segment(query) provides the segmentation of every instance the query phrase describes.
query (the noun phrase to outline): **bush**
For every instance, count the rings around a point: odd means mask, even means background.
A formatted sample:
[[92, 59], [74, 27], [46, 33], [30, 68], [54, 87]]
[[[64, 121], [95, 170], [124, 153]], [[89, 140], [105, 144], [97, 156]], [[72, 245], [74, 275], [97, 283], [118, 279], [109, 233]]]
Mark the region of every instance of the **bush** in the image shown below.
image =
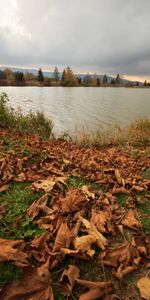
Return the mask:
[[38, 112], [35, 113], [31, 112], [24, 116], [21, 112], [17, 112], [7, 105], [9, 100], [6, 94], [2, 93], [0, 96], [0, 127], [7, 128], [13, 130], [14, 132], [17, 131], [24, 133], [31, 134], [36, 134], [42, 137], [43, 138], [49, 138], [52, 133], [53, 125], [53, 124], [52, 120], [48, 119], [45, 117], [43, 112], [36, 111]]

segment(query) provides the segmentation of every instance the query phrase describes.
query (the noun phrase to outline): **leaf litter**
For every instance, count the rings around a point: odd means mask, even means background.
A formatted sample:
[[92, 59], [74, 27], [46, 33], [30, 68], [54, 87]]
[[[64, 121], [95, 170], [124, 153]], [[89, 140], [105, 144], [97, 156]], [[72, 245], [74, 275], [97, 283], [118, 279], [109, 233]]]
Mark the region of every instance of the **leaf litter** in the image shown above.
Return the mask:
[[[1, 287], [0, 294], [0, 299], [9, 300], [20, 300], [35, 299], [39, 300], [58, 299], [54, 295], [53, 291], [56, 285], [60, 294], [71, 299], [90, 300], [99, 299], [125, 299], [124, 295], [120, 298], [116, 287], [128, 274], [141, 269], [143, 264], [146, 266], [150, 257], [149, 237], [145, 234], [136, 205], [140, 203], [137, 199], [144, 196], [149, 199], [150, 182], [142, 177], [143, 170], [150, 167], [150, 162], [143, 149], [139, 153], [138, 160], [131, 155], [132, 149], [121, 150], [115, 147], [110, 147], [101, 150], [86, 148], [80, 149], [74, 142], [61, 139], [44, 141], [37, 137], [23, 136], [24, 146], [29, 151], [23, 151], [21, 143], [17, 143], [17, 149], [3, 151], [3, 144], [1, 145], [0, 160], [0, 174], [1, 178], [0, 187], [1, 194], [8, 190], [14, 182], [30, 182], [30, 189], [35, 193], [41, 192], [42, 196], [31, 204], [13, 226], [17, 227], [22, 218], [29, 217], [39, 228], [46, 230], [42, 235], [34, 236], [26, 242], [25, 240], [14, 240], [0, 239], [0, 263], [11, 262], [23, 270], [23, 275], [19, 282], [13, 281]], [[80, 269], [80, 262], [84, 261], [85, 265], [90, 261], [94, 263], [96, 259], [96, 266], [95, 275], [98, 280], [85, 279]], [[149, 286], [149, 278], [137, 279], [137, 284], [142, 298], [149, 299], [145, 285]], [[63, 269], [55, 283], [52, 274], [64, 264], [67, 259], [71, 263]], [[0, 203], [0, 219], [2, 223], [8, 208], [6, 203]], [[83, 178], [84, 182], [81, 187], [69, 185], [69, 178], [76, 178], [76, 182]], [[119, 197], [125, 194], [127, 198], [123, 207], [119, 201]], [[100, 269], [109, 271], [110, 276], [101, 276]], [[23, 139], [18, 133], [12, 136], [13, 140]], [[75, 291], [78, 286], [81, 288], [77, 295]], [[1, 129], [1, 136], [6, 135], [5, 131]]]

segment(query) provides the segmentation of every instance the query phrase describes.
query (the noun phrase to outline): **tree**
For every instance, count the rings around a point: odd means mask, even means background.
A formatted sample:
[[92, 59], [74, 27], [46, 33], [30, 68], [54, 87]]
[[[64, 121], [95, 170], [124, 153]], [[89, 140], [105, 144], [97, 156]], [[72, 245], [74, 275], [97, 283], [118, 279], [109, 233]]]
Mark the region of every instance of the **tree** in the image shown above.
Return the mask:
[[120, 82], [120, 75], [118, 74], [117, 73], [115, 83], [118, 84], [120, 84], [121, 80]]
[[22, 72], [16, 71], [18, 72], [14, 72], [14, 76], [16, 81], [24, 81], [24, 76], [23, 72]]
[[96, 72], [93, 76], [92, 81], [92, 85], [95, 86], [97, 85], [97, 75]]
[[143, 85], [146, 86], [147, 86], [147, 81], [145, 80]]
[[6, 78], [8, 81], [12, 81], [16, 78], [14, 78], [14, 74], [12, 70], [8, 68], [7, 67], [4, 71]]
[[2, 70], [0, 70], [0, 80], [6, 79], [6, 76], [4, 71]]
[[84, 77], [83, 80], [84, 84], [88, 85], [91, 84], [91, 78], [88, 72]]
[[76, 77], [70, 67], [68, 67], [63, 71], [62, 78], [63, 84], [67, 86], [77, 85], [78, 83], [78, 81]]
[[101, 84], [99, 77], [97, 79], [97, 86], [100, 86]]
[[44, 80], [44, 76], [41, 68], [39, 68], [38, 72], [37, 79], [39, 82], [43, 82]]
[[54, 70], [53, 77], [55, 80], [56, 81], [60, 80], [59, 79], [59, 72], [57, 66], [56, 66]]
[[106, 73], [103, 77], [103, 84], [107, 84], [108, 83], [108, 79]]
[[115, 83], [115, 79], [112, 79], [111, 82], [112, 85], [116, 84]]

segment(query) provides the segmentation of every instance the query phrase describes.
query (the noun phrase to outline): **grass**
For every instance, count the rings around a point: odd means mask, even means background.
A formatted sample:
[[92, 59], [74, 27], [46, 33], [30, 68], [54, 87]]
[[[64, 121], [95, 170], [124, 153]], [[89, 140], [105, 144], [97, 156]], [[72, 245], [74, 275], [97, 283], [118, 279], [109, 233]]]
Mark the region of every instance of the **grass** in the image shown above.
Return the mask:
[[77, 143], [82, 147], [91, 147], [104, 148], [110, 145], [120, 146], [122, 147], [127, 145], [131, 145], [137, 147], [145, 146], [149, 144], [150, 140], [150, 120], [145, 118], [146, 119], [140, 119], [135, 121], [128, 126], [124, 127], [116, 126], [111, 130], [102, 130], [98, 128], [97, 129], [94, 133], [90, 133], [85, 131], [79, 133], [77, 139]]
[[22, 268], [20, 268], [16, 266], [11, 262], [10, 261], [8, 262], [0, 263], [0, 287], [1, 287], [6, 284], [12, 282], [12, 277], [14, 281], [19, 281], [21, 279], [22, 273]]
[[[11, 239], [15, 240], [16, 239], [22, 239], [28, 240], [38, 234], [40, 234], [44, 231], [39, 230], [38, 228], [31, 218], [24, 217], [24, 214], [27, 209], [32, 203], [34, 201], [40, 197], [39, 193], [34, 194], [33, 192], [28, 189], [29, 183], [27, 182], [23, 182], [25, 183], [14, 183], [10, 189], [1, 195], [0, 196], [0, 205], [5, 204], [7, 205], [6, 212], [3, 218], [0, 223], [0, 238]], [[21, 220], [17, 226], [14, 224], [16, 224], [16, 220], [21, 217]]]
[[26, 115], [24, 115], [20, 112], [17, 112], [7, 105], [9, 100], [6, 94], [2, 93], [0, 96], [0, 127], [10, 129], [14, 132], [18, 131], [23, 133], [32, 134], [36, 134], [40, 136], [45, 139], [45, 138], [49, 138], [52, 133], [53, 125], [53, 124], [52, 120], [48, 119], [44, 116], [44, 113], [38, 111], [35, 113], [30, 112]]

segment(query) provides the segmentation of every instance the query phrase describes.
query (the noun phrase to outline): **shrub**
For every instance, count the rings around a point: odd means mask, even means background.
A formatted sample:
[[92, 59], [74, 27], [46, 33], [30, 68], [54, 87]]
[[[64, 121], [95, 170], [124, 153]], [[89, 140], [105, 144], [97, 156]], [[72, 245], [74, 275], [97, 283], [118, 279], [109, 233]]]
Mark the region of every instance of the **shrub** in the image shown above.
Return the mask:
[[27, 115], [23, 115], [22, 112], [18, 112], [14, 111], [11, 107], [8, 106], [8, 102], [9, 100], [6, 94], [2, 93], [0, 96], [0, 127], [7, 128], [13, 130], [14, 132], [17, 131], [29, 134], [36, 134], [42, 137], [43, 138], [49, 138], [52, 133], [53, 125], [53, 121], [45, 117], [43, 112], [36, 111], [38, 112], [34, 113], [30, 111]]

